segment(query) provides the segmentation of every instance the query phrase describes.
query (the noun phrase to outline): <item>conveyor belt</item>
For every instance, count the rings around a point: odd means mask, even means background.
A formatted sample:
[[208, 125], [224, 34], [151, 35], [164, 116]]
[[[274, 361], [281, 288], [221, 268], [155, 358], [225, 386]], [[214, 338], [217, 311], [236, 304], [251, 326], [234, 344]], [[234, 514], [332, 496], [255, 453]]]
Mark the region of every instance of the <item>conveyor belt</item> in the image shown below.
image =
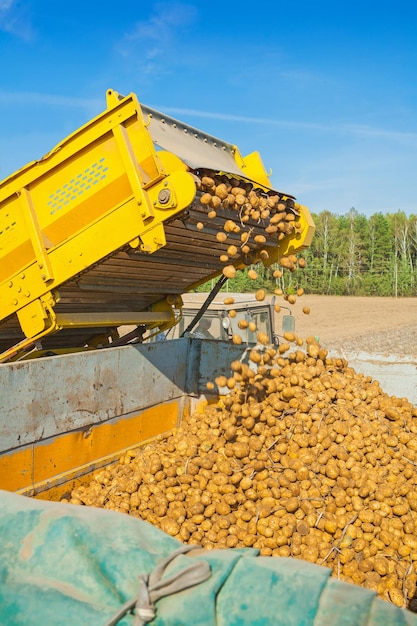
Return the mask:
[[[212, 220], [207, 219], [207, 210], [197, 200], [178, 217], [165, 225], [167, 244], [152, 255], [127, 247], [59, 287], [60, 300], [55, 308], [56, 315], [68, 315], [80, 313], [104, 314], [137, 312], [146, 310], [154, 304], [170, 295], [180, 295], [214, 276], [221, 274], [224, 265], [219, 258], [232, 243], [239, 249], [241, 242], [239, 233], [229, 233], [227, 241], [219, 244], [214, 234], [223, 229], [225, 220], [237, 217], [232, 211], [222, 211]], [[108, 327], [66, 328], [42, 339], [42, 348], [47, 349], [82, 346], [93, 336], [111, 328], [111, 323]], [[5, 350], [25, 338], [15, 317], [10, 318], [0, 325], [0, 352]], [[260, 247], [252, 238], [257, 234], [264, 234], [265, 222], [261, 220], [257, 223], [248, 222], [245, 227], [253, 232], [249, 243], [253, 256]], [[249, 264], [251, 255], [239, 253], [232, 260], [236, 264]], [[271, 236], [263, 246], [277, 247], [276, 237]], [[195, 225], [201, 221], [207, 225], [200, 231]]]

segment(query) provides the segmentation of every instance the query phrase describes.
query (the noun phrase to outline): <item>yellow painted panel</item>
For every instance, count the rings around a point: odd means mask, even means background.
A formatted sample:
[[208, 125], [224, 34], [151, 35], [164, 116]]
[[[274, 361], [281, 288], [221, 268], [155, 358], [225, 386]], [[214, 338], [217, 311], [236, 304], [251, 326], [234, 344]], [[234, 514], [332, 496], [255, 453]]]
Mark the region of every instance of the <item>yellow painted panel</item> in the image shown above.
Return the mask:
[[0, 488], [5, 490], [16, 491], [24, 486], [32, 484], [33, 464], [33, 449], [31, 445], [20, 450], [0, 455]]
[[175, 427], [180, 417], [180, 404], [176, 401], [148, 409], [141, 413], [115, 422], [97, 425], [84, 432], [80, 431], [67, 433], [36, 444], [30, 447], [0, 456], [0, 489], [15, 491], [33, 487], [60, 475], [64, 475], [62, 479], [65, 483], [65, 473], [73, 475], [75, 470], [84, 466], [85, 472], [99, 460], [135, 446]]
[[124, 419], [120, 419], [115, 423], [103, 424], [92, 427], [90, 431], [69, 433], [55, 438], [47, 445], [36, 445], [34, 452], [34, 484], [43, 481], [57, 474], [62, 474], [73, 469], [132, 446], [168, 430], [176, 425], [178, 417], [178, 406], [176, 402], [147, 410], [140, 414]]
[[121, 175], [119, 178], [109, 184], [104, 185], [101, 189], [95, 188], [95, 193], [87, 197], [80, 196], [71, 202], [71, 211], [54, 208], [50, 211], [55, 211], [53, 220], [42, 229], [47, 238], [54, 246], [67, 240], [76, 233], [87, 227], [91, 223], [99, 219], [109, 211], [119, 204], [132, 196], [132, 191], [128, 179], [126, 175]]

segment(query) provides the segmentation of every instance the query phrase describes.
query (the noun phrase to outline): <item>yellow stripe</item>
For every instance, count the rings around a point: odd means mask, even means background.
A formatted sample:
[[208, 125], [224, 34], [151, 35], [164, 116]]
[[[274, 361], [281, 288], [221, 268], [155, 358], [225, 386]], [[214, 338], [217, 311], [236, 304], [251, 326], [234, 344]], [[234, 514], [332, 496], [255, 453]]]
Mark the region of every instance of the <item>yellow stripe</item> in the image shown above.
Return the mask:
[[113, 457], [113, 461], [125, 450], [136, 446], [158, 435], [169, 431], [177, 425], [182, 413], [182, 407], [178, 400], [145, 410], [139, 414], [111, 423], [97, 425], [86, 431], [69, 432], [29, 446], [24, 449], [6, 453], [0, 456], [0, 488], [11, 491], [41, 491], [56, 483], [65, 483], [79, 473], [85, 474], [99, 466], [101, 459], [105, 463], [107, 457]]

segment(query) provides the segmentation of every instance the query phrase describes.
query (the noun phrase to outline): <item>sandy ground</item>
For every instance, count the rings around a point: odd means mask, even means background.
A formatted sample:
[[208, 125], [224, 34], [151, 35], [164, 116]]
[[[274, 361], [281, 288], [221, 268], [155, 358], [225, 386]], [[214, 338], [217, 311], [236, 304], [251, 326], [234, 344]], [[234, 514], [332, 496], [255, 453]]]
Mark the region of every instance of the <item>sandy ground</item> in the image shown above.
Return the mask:
[[[296, 333], [304, 338], [310, 335], [318, 336], [323, 346], [332, 351], [365, 352], [389, 356], [409, 357], [417, 358], [417, 298], [381, 298], [302, 295], [291, 309], [296, 321]], [[301, 310], [307, 305], [310, 309], [310, 315], [305, 315]]]

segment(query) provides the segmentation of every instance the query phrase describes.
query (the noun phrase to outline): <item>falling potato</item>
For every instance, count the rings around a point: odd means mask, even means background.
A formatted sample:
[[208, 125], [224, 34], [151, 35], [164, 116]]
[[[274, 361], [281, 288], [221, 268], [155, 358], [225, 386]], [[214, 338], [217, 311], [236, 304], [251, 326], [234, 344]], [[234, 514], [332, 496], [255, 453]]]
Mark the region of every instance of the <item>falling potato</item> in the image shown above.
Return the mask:
[[257, 335], [257, 340], [260, 344], [267, 345], [269, 342], [269, 338], [267, 334], [262, 332], [259, 332]]
[[236, 268], [232, 265], [228, 265], [223, 268], [222, 273], [229, 279], [234, 278], [234, 277], [236, 274]]

